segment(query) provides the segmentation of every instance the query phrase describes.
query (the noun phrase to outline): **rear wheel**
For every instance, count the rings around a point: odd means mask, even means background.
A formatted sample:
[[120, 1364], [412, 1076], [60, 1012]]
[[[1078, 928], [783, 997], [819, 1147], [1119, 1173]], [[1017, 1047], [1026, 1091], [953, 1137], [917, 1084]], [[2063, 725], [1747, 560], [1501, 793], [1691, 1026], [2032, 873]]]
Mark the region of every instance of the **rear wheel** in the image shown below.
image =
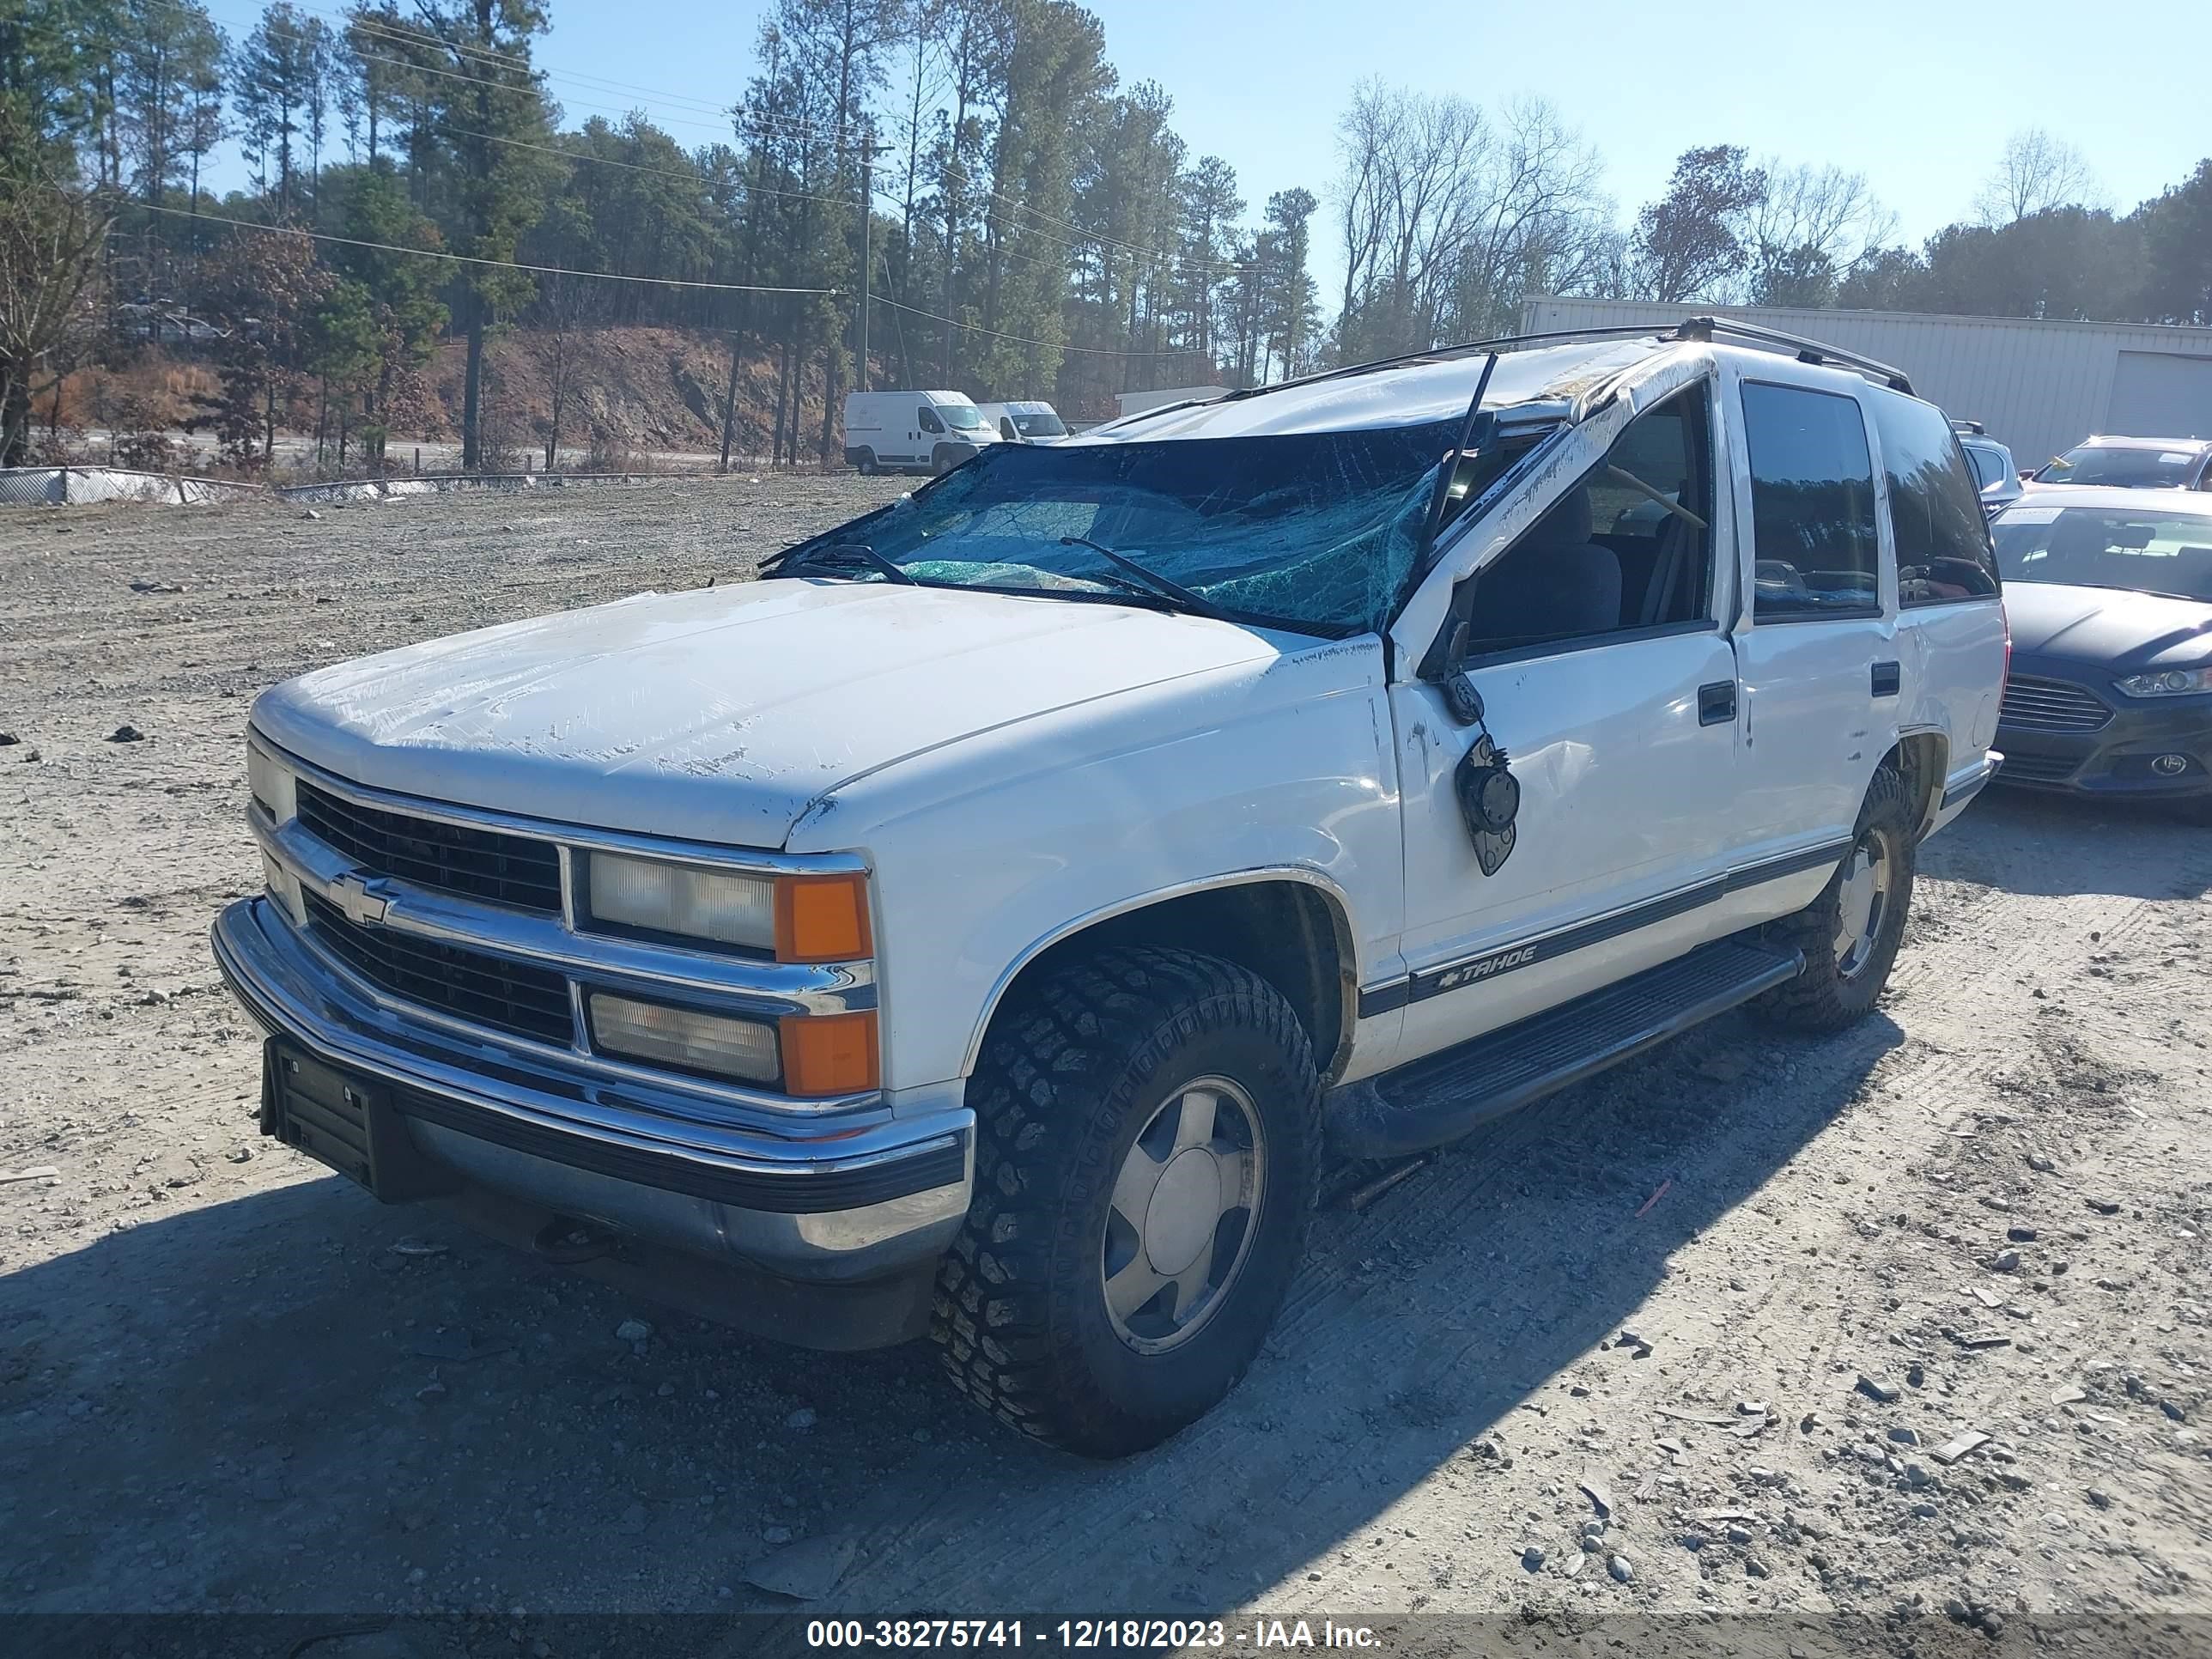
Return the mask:
[[1834, 1031], [1872, 1012], [1887, 982], [1900, 944], [1916, 869], [1915, 821], [1908, 788], [1899, 772], [1887, 765], [1877, 769], [1859, 814], [1851, 847], [1817, 900], [1805, 909], [1768, 927], [1773, 942], [1802, 951], [1807, 964], [1802, 975], [1765, 994], [1752, 1005], [1753, 1012], [1774, 1024], [1810, 1031]]
[[872, 477], [879, 472], [880, 467], [874, 452], [871, 448], [860, 450], [856, 461], [856, 469], [861, 476]]
[[1305, 1031], [1281, 995], [1243, 968], [1195, 953], [1150, 948], [1116, 950], [1050, 974], [994, 1023], [970, 1090], [979, 1118], [975, 1205], [940, 1273], [932, 1334], [957, 1388], [1004, 1421], [1034, 1437], [1089, 1456], [1121, 1456], [1158, 1443], [1206, 1413], [1239, 1381], [1270, 1328], [1297, 1261], [1318, 1178], [1321, 1089]]

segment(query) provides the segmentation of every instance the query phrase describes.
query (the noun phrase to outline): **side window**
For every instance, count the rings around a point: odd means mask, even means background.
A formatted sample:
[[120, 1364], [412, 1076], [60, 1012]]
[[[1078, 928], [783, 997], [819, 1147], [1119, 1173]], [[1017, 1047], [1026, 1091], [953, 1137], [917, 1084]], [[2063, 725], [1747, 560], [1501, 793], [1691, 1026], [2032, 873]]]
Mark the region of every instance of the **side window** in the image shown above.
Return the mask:
[[1465, 657], [1601, 637], [1646, 628], [1698, 621], [1708, 613], [1712, 568], [1712, 475], [1706, 387], [1701, 385], [1682, 392], [1631, 422], [1597, 465], [1589, 470], [1506, 552], [1463, 587]]
[[945, 429], [941, 420], [932, 410], [925, 406], [919, 410], [917, 417], [920, 428], [926, 433], [942, 434]]
[[1994, 556], [1974, 480], [1948, 422], [1933, 405], [1878, 387], [1869, 393], [1881, 446], [1894, 535], [1901, 605], [1916, 606], [1991, 598], [1999, 592]]
[[1754, 618], [1763, 621], [1785, 621], [1874, 611], [1879, 607], [1879, 566], [1872, 463], [1859, 404], [1849, 396], [1765, 383], [1747, 382], [1741, 388], [1752, 492], [1755, 566]]
[[[1995, 453], [1978, 446], [1963, 446], [1974, 475], [1977, 489], [1986, 489], [2002, 482], [2004, 471]], [[1884, 429], [1884, 443], [1886, 451], [1888, 445], [1887, 433]], [[1878, 416], [1877, 425], [1881, 426]]]

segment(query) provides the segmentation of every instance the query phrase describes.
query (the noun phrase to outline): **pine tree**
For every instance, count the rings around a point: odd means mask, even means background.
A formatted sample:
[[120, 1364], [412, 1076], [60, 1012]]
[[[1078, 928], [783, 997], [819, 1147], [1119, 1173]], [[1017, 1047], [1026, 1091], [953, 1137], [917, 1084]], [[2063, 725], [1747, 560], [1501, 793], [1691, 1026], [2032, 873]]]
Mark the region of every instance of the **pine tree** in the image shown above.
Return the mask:
[[270, 168], [273, 161], [275, 206], [278, 218], [289, 217], [295, 206], [295, 179], [300, 148], [319, 152], [327, 94], [331, 36], [325, 21], [283, 0], [275, 0], [230, 59], [232, 93], [241, 147], [264, 193], [270, 190]]
[[[538, 75], [530, 65], [531, 44], [548, 26], [546, 12], [535, 0], [422, 0], [419, 9], [425, 52], [434, 46], [444, 53], [444, 72], [428, 97], [440, 146], [453, 161], [444, 219], [452, 250], [472, 260], [513, 262], [520, 238], [537, 221], [560, 167], [544, 150], [550, 140], [550, 118]], [[536, 291], [528, 274], [494, 266], [473, 265], [453, 285], [453, 307], [467, 343], [462, 425], [463, 466], [476, 471], [484, 460], [484, 345], [497, 312], [527, 305]]]

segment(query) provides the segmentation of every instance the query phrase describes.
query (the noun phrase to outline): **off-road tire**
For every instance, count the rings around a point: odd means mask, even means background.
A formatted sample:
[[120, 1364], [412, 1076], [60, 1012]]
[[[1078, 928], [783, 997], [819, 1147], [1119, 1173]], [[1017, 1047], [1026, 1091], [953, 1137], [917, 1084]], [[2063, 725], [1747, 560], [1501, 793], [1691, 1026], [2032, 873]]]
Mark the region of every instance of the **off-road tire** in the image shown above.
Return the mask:
[[1765, 938], [1778, 947], [1802, 951], [1807, 966], [1799, 976], [1764, 994], [1750, 1005], [1751, 1012], [1770, 1024], [1807, 1032], [1829, 1032], [1845, 1028], [1873, 1011], [1888, 979], [1905, 927], [1916, 866], [1917, 819], [1905, 781], [1897, 769], [1886, 764], [1876, 769], [1854, 829], [1853, 845], [1871, 831], [1883, 838], [1885, 859], [1891, 861], [1891, 885], [1873, 951], [1856, 972], [1847, 976], [1839, 969], [1835, 947], [1847, 858], [1837, 869], [1818, 898], [1803, 910], [1767, 926]]
[[[931, 1332], [955, 1387], [1023, 1434], [1082, 1455], [1115, 1458], [1153, 1446], [1204, 1414], [1238, 1382], [1271, 1327], [1302, 1251], [1320, 1173], [1322, 1089], [1306, 1030], [1283, 996], [1254, 974], [1224, 960], [1176, 949], [1118, 948], [1049, 973], [993, 1021], [969, 1093], [977, 1115], [975, 1196], [965, 1224], [939, 1269]], [[1114, 1331], [1098, 1271], [1110, 1191], [1125, 1155], [1162, 1100], [1189, 1080], [1212, 1074], [1233, 1079], [1249, 1092], [1265, 1132], [1267, 1167], [1249, 1251], [1218, 1308], [1188, 1340], [1165, 1352], [1139, 1353]]]

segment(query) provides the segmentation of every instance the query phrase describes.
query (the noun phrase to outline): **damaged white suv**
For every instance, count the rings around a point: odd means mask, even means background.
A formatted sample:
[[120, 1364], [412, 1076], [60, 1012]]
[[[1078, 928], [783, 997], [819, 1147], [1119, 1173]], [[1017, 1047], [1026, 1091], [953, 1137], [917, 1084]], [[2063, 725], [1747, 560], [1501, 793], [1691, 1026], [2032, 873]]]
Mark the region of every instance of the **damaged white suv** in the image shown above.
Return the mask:
[[1000, 446], [911, 495], [775, 557], [757, 583], [631, 599], [321, 669], [265, 693], [251, 717], [251, 813], [268, 888], [219, 918], [215, 954], [267, 1040], [261, 1127], [392, 1200], [442, 1197], [495, 1231], [617, 1283], [798, 1343], [837, 1349], [929, 1336], [962, 1390], [1026, 1433], [1094, 1455], [1152, 1444], [1218, 1401], [1259, 1349], [1296, 1265], [1324, 1161], [1424, 1149], [1741, 1003], [1816, 1030], [1868, 1012], [1899, 948], [1918, 844], [1989, 780], [2007, 643], [1987, 530], [1951, 424], [1892, 370], [1805, 343], [1702, 320], [1668, 331], [1485, 343], [1134, 416], [1056, 446]]

